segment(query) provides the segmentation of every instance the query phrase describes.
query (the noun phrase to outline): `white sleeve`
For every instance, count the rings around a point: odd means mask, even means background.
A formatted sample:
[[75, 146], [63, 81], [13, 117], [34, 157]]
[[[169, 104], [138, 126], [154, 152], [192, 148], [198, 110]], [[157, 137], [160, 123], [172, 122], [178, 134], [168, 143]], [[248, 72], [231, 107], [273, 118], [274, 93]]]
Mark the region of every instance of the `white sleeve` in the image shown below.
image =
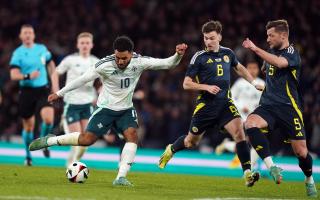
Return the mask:
[[236, 80], [236, 81], [231, 88], [231, 91], [232, 97], [234, 101], [234, 103], [239, 110], [243, 110], [242, 109], [244, 106], [242, 102], [240, 101], [239, 97], [241, 93], [242, 86], [241, 83], [241, 79], [240, 79]]
[[142, 57], [142, 64], [145, 70], [146, 69], [156, 70], [165, 69], [169, 69], [174, 67], [177, 66], [180, 62], [182, 58], [182, 56], [176, 53], [173, 56], [163, 59], [148, 57]]
[[240, 79], [236, 80], [234, 84], [232, 85], [231, 89], [231, 93], [234, 100], [237, 100], [239, 96], [241, 87], [240, 84], [240, 80], [238, 80]]
[[64, 58], [56, 68], [56, 70], [60, 75], [66, 73], [66, 72], [69, 68], [70, 66], [69, 57], [65, 57], [67, 58]]
[[98, 79], [99, 75], [96, 71], [96, 69], [88, 69], [83, 75], [72, 81], [66, 85], [61, 89], [57, 92], [57, 95], [61, 97], [65, 95], [64, 94], [68, 92], [78, 88], [87, 83], [87, 82], [94, 81], [97, 77]]

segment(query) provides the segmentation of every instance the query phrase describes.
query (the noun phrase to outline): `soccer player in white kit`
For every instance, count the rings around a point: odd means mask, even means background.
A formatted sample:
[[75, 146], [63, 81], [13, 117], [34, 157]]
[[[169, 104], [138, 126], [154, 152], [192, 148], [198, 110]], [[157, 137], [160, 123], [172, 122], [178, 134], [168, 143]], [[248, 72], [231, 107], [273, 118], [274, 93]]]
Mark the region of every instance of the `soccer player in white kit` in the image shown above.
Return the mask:
[[[258, 107], [260, 98], [263, 91], [256, 90], [251, 84], [247, 82], [244, 78], [240, 77], [235, 82], [231, 88], [231, 92], [234, 103], [237, 107], [243, 121], [245, 121], [250, 113], [253, 112], [256, 107]], [[246, 68], [249, 72], [257, 83], [264, 86], [265, 82], [262, 79], [258, 77], [259, 73], [259, 67], [257, 62], [252, 61], [247, 64]], [[230, 140], [229, 138], [226, 138], [221, 144], [216, 147], [216, 153], [221, 154], [225, 150], [231, 152], [235, 152], [235, 142]], [[255, 150], [251, 147], [251, 163], [252, 169], [256, 162], [259, 157]], [[240, 161], [236, 155], [235, 158], [231, 161], [230, 166], [232, 168], [240, 166]]]
[[[68, 133], [77, 132], [84, 133], [88, 123], [88, 119], [89, 119], [93, 111], [93, 103], [96, 99], [97, 95], [96, 91], [94, 87], [94, 81], [91, 81], [76, 89], [65, 94], [63, 98], [64, 104], [63, 120], [64, 130], [66, 134]], [[66, 84], [67, 84], [74, 80], [85, 73], [89, 68], [95, 69], [95, 64], [100, 60], [90, 53], [93, 47], [93, 35], [88, 32], [83, 32], [78, 35], [77, 40], [77, 47], [79, 51], [64, 58], [61, 62], [57, 67], [55, 72], [58, 76], [66, 73]], [[67, 160], [67, 166], [69, 166], [72, 162], [79, 161], [86, 150], [87, 147], [83, 146], [74, 146], [71, 150], [69, 156]]]
[[75, 132], [60, 136], [54, 136], [52, 135], [34, 140], [29, 147], [31, 151], [41, 149], [49, 146], [60, 145], [87, 146], [92, 145], [100, 136], [104, 134], [112, 127], [121, 131], [126, 141], [126, 143], [122, 150], [118, 174], [116, 178], [113, 182], [113, 185], [132, 186], [132, 184], [125, 178], [133, 162], [136, 153], [138, 140], [137, 131], [138, 124], [136, 111], [133, 106], [132, 97], [139, 78], [144, 70], [151, 70], [170, 69], [178, 65], [187, 48], [187, 44], [178, 44], [176, 47], [176, 52], [173, 56], [163, 59], [142, 56], [133, 52], [134, 45], [131, 39], [126, 36], [121, 36], [116, 38], [113, 44], [114, 54], [106, 57], [102, 59], [95, 65], [95, 69], [90, 70], [77, 79], [71, 82], [56, 93], [49, 96], [47, 100], [51, 102], [63, 96], [68, 92], [81, 86], [99, 77], [103, 84], [102, 90], [98, 97], [97, 108], [91, 116], [85, 133]]

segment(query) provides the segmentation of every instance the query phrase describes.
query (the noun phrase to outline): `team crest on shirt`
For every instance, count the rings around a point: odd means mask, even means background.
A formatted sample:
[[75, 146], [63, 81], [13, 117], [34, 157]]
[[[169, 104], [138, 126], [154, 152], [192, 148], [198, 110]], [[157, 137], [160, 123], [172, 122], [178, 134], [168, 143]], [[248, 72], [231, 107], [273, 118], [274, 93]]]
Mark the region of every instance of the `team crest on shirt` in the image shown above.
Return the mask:
[[226, 63], [230, 63], [228, 62], [230, 61], [228, 56], [226, 54], [225, 56], [224, 54], [223, 59]]
[[198, 128], [194, 126], [193, 125], [192, 130], [195, 134], [196, 133], [198, 132]]

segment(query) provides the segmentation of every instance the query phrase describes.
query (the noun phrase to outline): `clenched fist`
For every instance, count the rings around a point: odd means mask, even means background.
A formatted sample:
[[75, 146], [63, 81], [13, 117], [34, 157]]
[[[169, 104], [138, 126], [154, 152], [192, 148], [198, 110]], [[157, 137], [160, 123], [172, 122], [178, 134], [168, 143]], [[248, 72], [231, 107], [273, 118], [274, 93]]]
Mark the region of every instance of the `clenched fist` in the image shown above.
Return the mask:
[[178, 44], [176, 47], [176, 51], [180, 56], [181, 54], [181, 56], [185, 54], [185, 52], [188, 47], [185, 43], [181, 43], [183, 44]]

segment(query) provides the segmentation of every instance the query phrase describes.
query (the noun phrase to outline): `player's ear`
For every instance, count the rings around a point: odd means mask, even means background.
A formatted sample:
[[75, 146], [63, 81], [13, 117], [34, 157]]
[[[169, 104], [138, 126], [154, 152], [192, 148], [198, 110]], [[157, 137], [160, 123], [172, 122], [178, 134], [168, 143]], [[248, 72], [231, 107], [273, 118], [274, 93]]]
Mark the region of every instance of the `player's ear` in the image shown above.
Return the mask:
[[282, 34], [282, 39], [284, 39], [288, 38], [288, 33], [286, 32], [282, 32], [281, 36]]
[[221, 34], [217, 35], [219, 36], [218, 39], [220, 43], [222, 39], [222, 35]]

